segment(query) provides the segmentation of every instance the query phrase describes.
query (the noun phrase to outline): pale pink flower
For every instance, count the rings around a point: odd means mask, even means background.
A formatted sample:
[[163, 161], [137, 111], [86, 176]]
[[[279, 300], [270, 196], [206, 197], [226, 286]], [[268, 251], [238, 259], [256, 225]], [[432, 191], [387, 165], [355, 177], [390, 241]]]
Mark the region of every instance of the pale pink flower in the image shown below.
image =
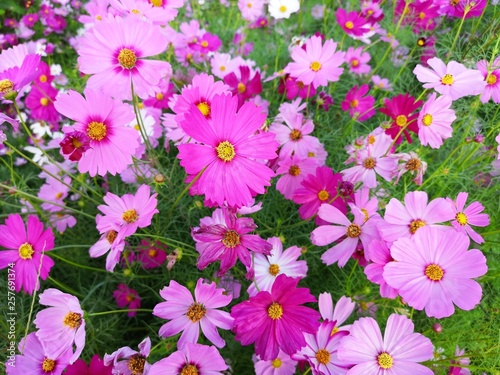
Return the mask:
[[449, 95], [443, 95], [436, 99], [437, 94], [433, 92], [428, 100], [423, 106], [421, 110], [417, 121], [419, 129], [418, 136], [423, 146], [429, 145], [433, 148], [438, 148], [443, 144], [443, 140], [451, 137], [453, 130], [451, 126], [452, 122], [456, 119], [455, 111], [451, 109], [452, 99]]

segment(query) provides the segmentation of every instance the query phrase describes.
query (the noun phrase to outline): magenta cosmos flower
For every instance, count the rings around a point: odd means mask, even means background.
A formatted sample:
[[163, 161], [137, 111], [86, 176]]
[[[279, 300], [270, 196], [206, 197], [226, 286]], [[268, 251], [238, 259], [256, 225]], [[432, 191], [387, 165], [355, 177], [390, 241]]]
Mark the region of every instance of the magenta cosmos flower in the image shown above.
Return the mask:
[[71, 348], [69, 348], [59, 356], [50, 355], [42, 345], [34, 331], [20, 341], [18, 348], [19, 352], [24, 353], [21, 355], [16, 355], [15, 358], [14, 366], [9, 365], [9, 362], [5, 364], [6, 374], [11, 375], [23, 375], [27, 374], [34, 375], [60, 375], [68, 365], [72, 352]]
[[113, 373], [123, 375], [139, 375], [148, 374], [151, 364], [147, 362], [147, 357], [149, 356], [151, 349], [151, 339], [148, 337], [138, 344], [139, 352], [134, 350], [127, 346], [121, 348], [109, 355], [105, 354], [104, 361], [105, 365], [113, 368]]
[[483, 205], [477, 201], [472, 203], [468, 207], [464, 207], [469, 194], [465, 192], [460, 192], [455, 200], [452, 204], [455, 214], [455, 218], [451, 223], [456, 230], [462, 233], [466, 232], [472, 240], [479, 244], [483, 243], [484, 241], [483, 237], [476, 232], [470, 225], [471, 224], [475, 226], [484, 227], [488, 226], [490, 222], [489, 216], [484, 213], [480, 213], [485, 210]]
[[152, 241], [145, 240], [141, 240], [139, 248], [138, 260], [142, 265], [145, 269], [151, 269], [156, 268], [162, 266], [167, 259], [166, 248], [167, 250], [167, 245], [160, 243], [162, 242], [151, 240]]
[[75, 363], [67, 367], [65, 374], [68, 375], [112, 375], [112, 366], [105, 366], [103, 361], [98, 354], [94, 354], [88, 366], [82, 359], [78, 359]]
[[436, 93], [433, 93], [428, 100], [423, 106], [417, 121], [419, 129], [418, 136], [423, 146], [429, 145], [433, 148], [438, 148], [443, 144], [443, 140], [451, 137], [453, 130], [451, 126], [452, 122], [456, 119], [455, 111], [451, 108], [452, 100], [449, 95], [443, 95], [436, 99]]
[[302, 82], [306, 85], [313, 84], [315, 88], [326, 85], [330, 82], [338, 81], [344, 69], [339, 67], [344, 61], [344, 52], [340, 51], [336, 52], [337, 43], [329, 39], [322, 46], [322, 38], [318, 36], [313, 36], [306, 41], [305, 50], [300, 46], [295, 46], [292, 51], [291, 56], [294, 62], [288, 64], [286, 71], [293, 77]]
[[50, 83], [35, 85], [25, 99], [26, 108], [30, 109], [30, 118], [43, 121], [51, 122], [55, 122], [60, 119], [59, 115], [54, 105], [55, 99], [58, 94], [58, 90], [54, 88]]
[[418, 64], [413, 71], [419, 81], [425, 84], [422, 87], [434, 89], [439, 93], [443, 95], [450, 95], [453, 100], [470, 95], [478, 95], [482, 93], [486, 85], [483, 76], [479, 70], [467, 69], [464, 65], [454, 61], [450, 61], [446, 66], [441, 59], [435, 57], [426, 62], [432, 69], [426, 68]]
[[487, 60], [482, 60], [477, 63], [476, 66], [483, 76], [486, 82], [486, 85], [482, 94], [481, 95], [481, 103], [487, 103], [491, 99], [493, 99], [493, 103], [500, 104], [500, 56], [498, 56], [493, 63], [491, 67]]
[[239, 66], [238, 69], [228, 74], [224, 78], [224, 82], [230, 87], [232, 92], [234, 96], [238, 97], [238, 106], [241, 107], [246, 100], [262, 92], [262, 85], [260, 72], [254, 72], [251, 78], [251, 69], [247, 66]]
[[357, 74], [365, 74], [370, 72], [371, 68], [368, 64], [371, 58], [370, 54], [367, 52], [363, 52], [363, 47], [356, 48], [350, 46], [346, 52], [345, 59], [346, 64], [348, 64], [350, 72]]
[[335, 14], [337, 22], [348, 35], [353, 36], [360, 36], [368, 32], [370, 29], [366, 26], [367, 22], [365, 18], [359, 15], [357, 11], [352, 11], [348, 13], [343, 8], [339, 8]]
[[218, 351], [215, 347], [197, 344], [193, 344], [187, 343], [184, 348], [173, 353], [169, 356], [159, 361], [152, 365], [149, 371], [148, 375], [182, 374], [180, 375], [223, 375], [223, 371], [227, 370], [228, 367]]
[[394, 260], [391, 255], [390, 250], [385, 241], [381, 240], [376, 240], [371, 242], [369, 246], [366, 250], [372, 263], [368, 264], [364, 269], [364, 272], [370, 282], [380, 285], [380, 295], [385, 298], [393, 299], [398, 296], [398, 291], [387, 284], [387, 283], [383, 277], [384, 268], [386, 264]]
[[339, 225], [322, 225], [315, 229], [311, 234], [311, 241], [314, 245], [323, 246], [330, 244], [335, 241], [342, 239], [339, 243], [327, 250], [321, 257], [324, 264], [329, 265], [338, 262], [339, 267], [344, 267], [347, 262], [356, 250], [360, 240], [365, 250], [370, 242], [378, 237], [375, 218], [369, 218], [367, 221], [363, 212], [350, 203], [354, 218], [353, 223], [341, 212], [336, 208], [327, 204], [322, 204], [318, 211], [318, 216], [322, 219], [329, 223], [337, 224]]
[[350, 335], [342, 339], [338, 351], [338, 359], [355, 365], [346, 374], [351, 375], [377, 375], [382, 374], [413, 375], [431, 375], [435, 373], [430, 369], [417, 363], [433, 358], [433, 346], [431, 341], [426, 337], [418, 333], [414, 333], [414, 325], [411, 320], [404, 316], [393, 314], [389, 316], [383, 339], [377, 322], [372, 318], [368, 317], [362, 318], [352, 324], [350, 331]]
[[137, 291], [128, 287], [126, 284], [120, 283], [115, 291], [113, 291], [113, 297], [115, 300], [118, 307], [121, 308], [128, 307], [130, 310], [127, 315], [130, 317], [134, 317], [137, 313], [136, 311], [132, 311], [139, 308], [141, 304], [141, 299]]
[[0, 72], [0, 98], [6, 100], [12, 101], [19, 93], [37, 77], [39, 73], [37, 69], [40, 63], [40, 55], [34, 54], [26, 55], [20, 67], [15, 66]]
[[212, 120], [208, 121], [196, 106], [192, 105], [186, 120], [182, 123], [182, 127], [186, 133], [199, 143], [179, 145], [179, 152], [178, 157], [181, 165], [192, 178], [202, 172], [196, 183], [197, 192], [205, 195], [207, 199], [220, 206], [225, 202], [232, 207], [238, 207], [251, 205], [252, 197], [265, 192], [265, 186], [270, 186], [270, 180], [274, 174], [272, 170], [257, 160], [264, 160], [277, 158], [276, 150], [279, 144], [274, 140], [274, 134], [262, 132], [254, 134], [264, 124], [266, 116], [253, 103], [246, 103], [237, 111], [238, 99], [234, 97], [215, 95], [212, 101]]
[[283, 352], [284, 351], [279, 350], [279, 354], [275, 359], [271, 360], [262, 360], [257, 357], [257, 361], [254, 363], [255, 375], [289, 375], [294, 374], [297, 366], [297, 361], [293, 360], [290, 356]]
[[38, 275], [39, 271], [41, 280], [47, 279], [50, 270], [54, 264], [53, 260], [43, 253], [54, 249], [54, 236], [51, 228], [45, 229], [43, 224], [35, 215], [29, 215], [26, 228], [20, 214], [12, 214], [7, 217], [4, 225], [0, 225], [0, 246], [4, 247], [8, 250], [2, 250], [0, 258], [0, 269], [7, 268], [10, 264], [14, 264], [13, 269], [15, 276], [14, 280], [9, 279], [9, 281], [14, 281], [16, 293], [22, 290], [31, 295], [34, 291], [39, 289]]
[[53, 288], [48, 288], [40, 295], [39, 304], [51, 307], [38, 311], [34, 323], [38, 330], [36, 334], [50, 358], [58, 357], [69, 349], [73, 349], [74, 344], [77, 348], [69, 360], [70, 364], [74, 363], [79, 357], [85, 345], [85, 327], [84, 312], [81, 308], [78, 298]]
[[175, 281], [171, 280], [168, 287], [164, 287], [159, 293], [166, 301], [156, 305], [153, 311], [153, 315], [171, 321], [161, 326], [159, 332], [159, 336], [164, 338], [173, 336], [181, 332], [183, 332], [177, 343], [177, 348], [184, 349], [187, 343], [195, 343], [198, 341], [200, 329], [208, 340], [218, 347], [221, 348], [225, 346], [225, 342], [217, 331], [217, 327], [227, 330], [233, 328], [233, 319], [228, 312], [223, 311], [219, 309], [228, 305], [232, 299], [232, 295], [225, 295], [225, 289], [221, 288], [216, 288], [216, 283], [212, 282], [209, 284], [204, 283], [201, 277], [197, 282], [194, 293], [195, 299], [187, 288], [179, 284]]
[[137, 131], [125, 125], [135, 119], [131, 106], [123, 103], [96, 91], [85, 89], [85, 98], [75, 91], [59, 95], [55, 105], [56, 110], [63, 115], [75, 121], [73, 129], [83, 133], [90, 138], [90, 148], [85, 151], [78, 164], [78, 168], [81, 173], [89, 172], [90, 177], [97, 175], [103, 176], [107, 173], [114, 175], [123, 171], [132, 163], [132, 157], [139, 145]]
[[419, 113], [415, 113], [416, 109], [422, 105], [422, 101], [415, 101], [415, 98], [406, 93], [405, 95], [401, 94], [391, 99], [384, 98], [384, 107], [378, 110], [391, 118], [392, 122], [391, 126], [385, 131], [392, 139], [396, 139], [397, 144], [401, 143], [403, 133], [410, 144], [412, 140], [408, 129], [414, 133], [418, 133], [417, 118]]
[[136, 17], [128, 17], [124, 19], [118, 17], [104, 20], [95, 24], [93, 28], [87, 31], [81, 40], [81, 44], [77, 51], [79, 55], [78, 62], [81, 73], [92, 74], [87, 83], [87, 88], [100, 91], [117, 99], [132, 100], [132, 84], [135, 93], [144, 100], [160, 91], [159, 86], [161, 78], [169, 78], [173, 74], [169, 62], [145, 59], [145, 57], [155, 56], [163, 52], [168, 45], [168, 41], [160, 27], [144, 21]]
[[201, 220], [201, 224], [200, 228], [194, 228], [192, 232], [193, 239], [196, 241], [196, 248], [200, 255], [197, 262], [197, 266], [201, 271], [211, 263], [220, 260], [220, 265], [219, 276], [223, 275], [236, 264], [238, 258], [248, 269], [252, 269], [251, 251], [269, 255], [272, 245], [261, 238], [258, 235], [248, 234], [257, 228], [254, 222], [251, 218], [239, 218], [227, 208], [215, 210], [212, 218], [208, 217]]
[[426, 192], [420, 191], [409, 192], [405, 195], [404, 200], [405, 205], [395, 198], [391, 198], [390, 202], [387, 204], [384, 219], [386, 223], [379, 228], [381, 235], [386, 242], [393, 242], [402, 237], [411, 237], [421, 228], [425, 226], [434, 226], [443, 227], [438, 224], [451, 220], [455, 217], [451, 203], [442, 198], [437, 198], [428, 203], [428, 196]]
[[349, 111], [350, 117], [355, 119], [361, 122], [366, 120], [374, 116], [376, 112], [374, 108], [375, 100], [373, 96], [369, 95], [365, 96], [369, 90], [369, 86], [366, 84], [359, 86], [355, 86], [347, 93], [345, 98], [341, 105], [341, 109], [344, 111]]
[[482, 291], [480, 284], [471, 279], [484, 275], [487, 271], [486, 259], [482, 252], [476, 249], [468, 250], [470, 240], [466, 235], [452, 230], [443, 231], [436, 228], [424, 228], [416, 233], [411, 239], [401, 238], [391, 246], [391, 255], [394, 261], [387, 264], [384, 268], [383, 277], [390, 286], [396, 289], [408, 305], [418, 310], [424, 310], [429, 317], [441, 318], [451, 316], [455, 311], [454, 304], [464, 310], [471, 310], [480, 302]]
[[308, 175], [314, 172], [318, 165], [318, 160], [314, 158], [295, 155], [290, 157], [286, 156], [280, 158], [276, 172], [277, 175], [281, 175], [276, 184], [276, 189], [283, 194], [286, 199], [292, 199], [295, 191], [299, 188], [301, 183], [305, 178]]
[[316, 302], [316, 298], [311, 294], [308, 288], [296, 288], [300, 278], [290, 278], [283, 274], [278, 276], [273, 284], [271, 292], [261, 291], [255, 296], [233, 307], [231, 313], [235, 320], [234, 322], [236, 335], [235, 339], [243, 345], [249, 345], [255, 342], [255, 352], [263, 360], [273, 360], [278, 357], [279, 349], [289, 355], [293, 354], [306, 344], [304, 333], [314, 334], [319, 326], [319, 313], [313, 309], [300, 305], [310, 302]]

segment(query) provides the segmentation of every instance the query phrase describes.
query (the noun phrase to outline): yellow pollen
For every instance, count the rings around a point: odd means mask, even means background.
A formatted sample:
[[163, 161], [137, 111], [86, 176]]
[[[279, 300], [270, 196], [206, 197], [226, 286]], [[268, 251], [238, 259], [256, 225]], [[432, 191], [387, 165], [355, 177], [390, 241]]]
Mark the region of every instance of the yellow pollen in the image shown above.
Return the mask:
[[442, 84], [447, 85], [451, 85], [455, 82], [454, 81], [453, 75], [449, 74], [445, 74], [443, 78], [441, 80]]
[[368, 15], [372, 15], [374, 11], [371, 9], [370, 8], [367, 12]]
[[163, 0], [150, 0], [150, 3], [155, 7], [159, 7], [163, 6]]
[[393, 364], [393, 360], [392, 356], [385, 352], [384, 352], [380, 354], [377, 359], [379, 366], [384, 369], [388, 369], [392, 368]]
[[319, 191], [317, 195], [319, 200], [321, 201], [325, 201], [328, 200], [329, 196], [329, 194], [326, 190], [323, 190]]
[[131, 209], [127, 210], [123, 213], [122, 218], [126, 223], [130, 224], [135, 222], [136, 220], [137, 222], [138, 216], [137, 211], [134, 209]]
[[193, 365], [187, 365], [182, 368], [180, 375], [199, 375], [199, 373], [197, 367]]
[[135, 130], [140, 131], [140, 127], [139, 124], [135, 124], [134, 127]]
[[315, 61], [310, 64], [310, 69], [315, 72], [319, 71], [320, 70], [322, 66], [320, 62], [316, 61]]
[[416, 171], [420, 169], [421, 165], [421, 161], [418, 159], [412, 158], [406, 163], [405, 168], [406, 169], [410, 171]]
[[369, 219], [369, 215], [368, 211], [364, 208], [361, 209], [361, 210], [364, 215], [364, 222], [365, 222]]
[[129, 303], [135, 300], [135, 296], [131, 294], [127, 294], [126, 299], [128, 303]]
[[422, 120], [423, 125], [428, 126], [430, 126], [431, 125], [433, 120], [433, 116], [430, 114], [425, 114]]
[[355, 224], [351, 224], [347, 229], [347, 236], [351, 238], [356, 238], [360, 236], [361, 232], [361, 228], [359, 225]]
[[64, 318], [63, 323], [64, 325], [73, 329], [77, 329], [81, 325], [82, 321], [82, 317], [81, 314], [73, 312], [68, 312]]
[[45, 97], [42, 97], [40, 100], [40, 104], [43, 106], [47, 106], [49, 104], [49, 100]]
[[339, 329], [336, 325], [332, 330], [330, 334], [330, 336], [332, 336], [338, 332], [339, 332]]
[[197, 107], [203, 115], [204, 117], [208, 117], [210, 115], [211, 111], [211, 109], [208, 103], [206, 102], [199, 102], [201, 103], [197, 104]]
[[153, 248], [148, 251], [148, 256], [152, 257], [156, 257], [158, 253], [159, 252], [155, 249]]
[[224, 235], [222, 242], [226, 247], [231, 249], [236, 247], [236, 246], [240, 244], [240, 237], [238, 233], [236, 231], [232, 230], [228, 230]]
[[372, 145], [374, 144], [376, 140], [375, 136], [371, 135], [369, 135], [368, 138], [368, 144]]
[[326, 365], [327, 364], [330, 362], [330, 352], [325, 349], [319, 349], [315, 356], [319, 363]]
[[95, 18], [97, 19], [95, 20], [101, 21], [102, 20], [102, 16], [101, 15], [97, 15]]
[[405, 127], [403, 126], [407, 125], [407, 117], [404, 115], [398, 115], [396, 118], [396, 122], [397, 126], [401, 127]]
[[308, 157], [315, 157], [315, 153], [313, 152], [308, 152]]
[[134, 14], [140, 14], [141, 12], [137, 9], [133, 9], [130, 11]]
[[468, 223], [467, 218], [467, 216], [462, 212], [460, 212], [456, 214], [456, 219], [458, 223], [462, 226], [464, 226]]
[[56, 365], [56, 361], [45, 357], [42, 363], [42, 370], [47, 373], [52, 372], [54, 369]]
[[487, 79], [486, 81], [488, 85], [492, 85], [496, 83], [497, 81], [497, 76], [493, 74], [490, 73], [490, 74]]
[[156, 95], [156, 99], [160, 101], [164, 99], [164, 97], [163, 93], [157, 93]]
[[226, 162], [230, 162], [235, 156], [236, 155], [234, 147], [231, 143], [227, 141], [222, 141], [216, 148], [217, 155], [222, 161]]
[[128, 360], [128, 368], [131, 372], [132, 375], [142, 375], [145, 367], [146, 359], [145, 357], [139, 354], [137, 354], [133, 356]]
[[277, 358], [274, 360], [273, 360], [271, 364], [272, 364], [273, 368], [280, 368], [282, 366], [282, 362], [281, 359]]
[[280, 271], [279, 265], [277, 264], [271, 264], [269, 268], [269, 273], [273, 276], [277, 276]]
[[283, 313], [283, 309], [281, 305], [275, 302], [273, 302], [268, 308], [267, 313], [268, 311], [268, 316], [274, 320], [279, 319], [282, 317]]
[[374, 158], [370, 157], [369, 157], [365, 159], [363, 163], [364, 168], [368, 169], [372, 169], [376, 166], [376, 162]]
[[207, 41], [203, 40], [201, 43], [201, 46], [205, 48], [207, 48], [209, 44]]
[[14, 85], [13, 82], [8, 79], [4, 79], [0, 80], [0, 93], [6, 93], [12, 91]]
[[31, 259], [34, 252], [33, 248], [30, 244], [26, 242], [20, 246], [18, 250], [19, 254], [20, 257], [25, 260], [27, 259]]
[[247, 7], [250, 8], [252, 8], [253, 4], [252, 6], [252, 3], [248, 2], [250, 3], [247, 3]]
[[359, 101], [355, 99], [350, 102], [350, 106], [353, 108], [355, 108], [359, 105]]
[[352, 61], [351, 59], [351, 66], [356, 67], [359, 65], [359, 61], [357, 59], [353, 59]]
[[420, 46], [424, 46], [425, 44], [425, 40], [424, 38], [420, 38], [419, 40], [418, 38], [417, 44]]
[[444, 271], [439, 265], [435, 264], [431, 264], [427, 266], [425, 270], [425, 274], [430, 280], [435, 281], [439, 281], [443, 278], [444, 274]]
[[206, 312], [206, 308], [201, 304], [197, 303], [193, 303], [189, 308], [186, 314], [187, 317], [194, 323], [198, 322], [199, 321], [205, 316]]
[[293, 165], [289, 168], [289, 172], [288, 173], [293, 176], [297, 176], [300, 175], [301, 170], [300, 169], [297, 165]]
[[421, 20], [425, 18], [426, 16], [427, 15], [423, 12], [420, 12], [419, 15], [419, 17]]
[[107, 233], [106, 238], [106, 240], [111, 244], [113, 243], [116, 238], [118, 233], [116, 231], [112, 230], [111, 230]]
[[126, 69], [131, 69], [135, 67], [137, 59], [135, 52], [127, 48], [124, 48], [120, 50], [118, 57], [118, 61], [121, 66]]
[[55, 198], [58, 199], [62, 198], [63, 197], [63, 193], [62, 192], [58, 192], [57, 194], [56, 192]]
[[107, 129], [105, 123], [93, 121], [88, 124], [87, 131], [87, 135], [92, 139], [97, 141], [101, 141], [106, 135], [107, 133]]
[[426, 225], [425, 221], [419, 219], [412, 221], [410, 224], [410, 232], [411, 234], [415, 234], [418, 229]]
[[221, 72], [224, 72], [226, 69], [226, 67], [224, 66], [220, 66], [219, 68]]
[[82, 145], [82, 144], [77, 138], [73, 138], [72, 141], [72, 145], [77, 149], [81, 147]]
[[301, 139], [302, 139], [302, 135], [301, 131], [297, 129], [293, 129], [290, 134], [290, 139], [293, 141], [297, 141]]
[[43, 83], [47, 82], [48, 79], [46, 75], [42, 75], [39, 77], [39, 81]]
[[286, 6], [282, 5], [279, 9], [280, 12], [285, 13], [287, 10]]
[[238, 82], [237, 89], [240, 94], [245, 92], [246, 91], [246, 87], [244, 83], [240, 82], [239, 84]]
[[354, 25], [352, 21], [347, 21], [345, 24], [345, 28], [346, 28], [350, 30], [354, 28]]

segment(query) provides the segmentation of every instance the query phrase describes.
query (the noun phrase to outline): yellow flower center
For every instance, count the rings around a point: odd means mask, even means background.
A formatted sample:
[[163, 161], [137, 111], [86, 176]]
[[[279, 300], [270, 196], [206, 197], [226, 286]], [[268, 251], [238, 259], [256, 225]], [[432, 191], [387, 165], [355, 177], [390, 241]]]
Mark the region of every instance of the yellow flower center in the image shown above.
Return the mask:
[[130, 224], [135, 222], [136, 220], [137, 222], [138, 216], [137, 211], [134, 209], [131, 209], [127, 210], [123, 213], [122, 218], [126, 223]]
[[486, 81], [488, 85], [492, 85], [496, 83], [497, 81], [497, 76], [493, 74], [490, 74], [487, 79]]
[[157, 256], [158, 252], [156, 249], [153, 248], [148, 251], [148, 256], [153, 258]]
[[199, 375], [199, 373], [197, 367], [193, 365], [187, 365], [182, 368], [180, 375]]
[[63, 323], [64, 325], [73, 329], [79, 328], [82, 322], [82, 318], [81, 314], [73, 312], [68, 312], [64, 318]]
[[370, 157], [369, 157], [364, 160], [363, 165], [366, 169], [372, 169], [376, 166], [376, 162], [374, 158]]
[[106, 240], [111, 244], [113, 243], [116, 238], [118, 233], [116, 231], [112, 230], [111, 230], [107, 233], [106, 238]]
[[156, 95], [156, 99], [159, 101], [163, 100], [164, 98], [164, 97], [163, 93], [157, 93]]
[[310, 64], [310, 69], [315, 72], [319, 71], [320, 70], [322, 66], [320, 62], [316, 61], [315, 61]]
[[277, 303], [273, 302], [268, 308], [267, 313], [268, 311], [268, 316], [274, 320], [279, 319], [282, 317], [283, 313], [283, 309], [281, 305]]
[[203, 115], [205, 117], [209, 116], [211, 112], [211, 109], [208, 103], [206, 102], [199, 102], [201, 103], [197, 104], [197, 107]]
[[430, 114], [425, 114], [422, 120], [423, 125], [428, 126], [430, 126], [431, 125], [433, 120], [433, 116]]
[[332, 336], [338, 332], [339, 332], [339, 329], [336, 325], [332, 330], [330, 334], [330, 336]]
[[226, 162], [230, 162], [235, 156], [236, 155], [234, 147], [231, 143], [227, 141], [222, 141], [216, 148], [217, 155], [222, 161]]
[[368, 211], [364, 208], [361, 209], [361, 210], [364, 215], [364, 222], [365, 222], [369, 219], [369, 215]]
[[219, 68], [221, 72], [223, 72], [227, 69], [226, 68], [225, 66], [220, 66], [220, 68]]
[[302, 134], [300, 130], [296, 129], [293, 129], [290, 134], [290, 139], [293, 141], [297, 141], [301, 139], [302, 138]]
[[73, 147], [77, 148], [77, 149], [81, 147], [82, 145], [82, 144], [77, 138], [73, 138], [71, 142], [72, 142]]
[[141, 12], [137, 9], [133, 9], [130, 11], [134, 14], [140, 14]]
[[105, 123], [93, 121], [88, 124], [87, 131], [87, 135], [92, 139], [97, 141], [101, 141], [106, 135], [107, 133], [107, 129]]
[[350, 30], [354, 28], [354, 25], [352, 21], [347, 21], [345, 24], [345, 28], [346, 28]]
[[407, 123], [407, 117], [404, 115], [398, 115], [396, 118], [396, 122], [397, 126], [402, 127], [406, 125]]
[[287, 10], [286, 6], [282, 5], [279, 9], [280, 12], [285, 13]]
[[274, 360], [273, 360], [271, 364], [272, 364], [273, 368], [280, 368], [282, 366], [282, 362], [281, 359], [277, 358]]
[[422, 21], [426, 16], [426, 14], [424, 12], [420, 12], [419, 15], [419, 17]]
[[467, 220], [467, 216], [462, 212], [460, 212], [456, 214], [456, 219], [458, 223], [462, 226], [464, 226], [466, 225], [468, 221]]
[[416, 171], [420, 169], [421, 165], [421, 161], [418, 159], [412, 158], [406, 163], [405, 168], [410, 171]]
[[418, 219], [413, 221], [410, 223], [410, 232], [411, 234], [415, 234], [418, 229], [426, 225], [426, 223], [422, 220]]
[[40, 104], [43, 106], [47, 106], [49, 104], [49, 100], [45, 97], [42, 97], [40, 100]]
[[443, 78], [441, 80], [442, 84], [447, 85], [451, 85], [455, 82], [454, 81], [453, 75], [449, 74], [445, 74]]
[[239, 84], [238, 82], [237, 89], [240, 94], [241, 94], [245, 92], [246, 91], [246, 87], [244, 83], [240, 82]]
[[353, 108], [355, 108], [359, 105], [359, 101], [355, 99], [350, 102], [350, 106]]
[[359, 61], [357, 59], [353, 59], [352, 61], [351, 59], [351, 66], [356, 67], [359, 65]]
[[150, 3], [155, 7], [159, 7], [163, 6], [163, 0], [150, 0]]
[[53, 371], [56, 365], [56, 361], [45, 357], [42, 363], [42, 370], [47, 373]]
[[236, 231], [232, 230], [228, 230], [224, 235], [222, 242], [227, 248], [233, 248], [240, 244], [240, 237], [238, 233]]
[[132, 375], [142, 375], [143, 373], [146, 361], [145, 357], [139, 354], [137, 354], [133, 356], [128, 360], [128, 368], [131, 372]]
[[319, 200], [321, 201], [325, 201], [328, 200], [329, 196], [329, 194], [326, 190], [323, 190], [319, 191], [317, 195]]
[[135, 296], [131, 294], [127, 294], [126, 299], [128, 303], [130, 303], [135, 300]]
[[351, 224], [347, 229], [347, 236], [351, 238], [356, 238], [360, 236], [361, 232], [361, 228], [359, 225], [355, 224]]
[[439, 281], [443, 278], [444, 274], [444, 271], [439, 265], [435, 264], [431, 264], [427, 266], [425, 270], [425, 274], [430, 280], [435, 281]]
[[292, 165], [289, 169], [289, 174], [293, 176], [297, 176], [300, 175], [301, 170], [300, 169], [297, 165]]
[[377, 359], [379, 366], [384, 369], [390, 369], [393, 365], [393, 360], [392, 356], [385, 352], [384, 352], [380, 354]]
[[62, 198], [63, 195], [65, 195], [61, 192], [57, 192], [59, 193], [56, 193], [55, 198], [58, 199]]
[[118, 60], [121, 66], [126, 69], [131, 69], [135, 67], [137, 59], [135, 52], [127, 48], [122, 48], [124, 49], [121, 49], [118, 56]]
[[272, 276], [276, 276], [280, 271], [279, 265], [277, 264], [271, 264], [269, 268], [269, 272]]
[[203, 40], [201, 43], [201, 46], [205, 48], [207, 48], [209, 44], [207, 41]]
[[371, 135], [369, 135], [368, 138], [368, 144], [372, 145], [374, 144], [376, 140], [375, 136]]
[[27, 259], [31, 259], [34, 252], [33, 248], [29, 243], [25, 243], [21, 245], [18, 250], [19, 254], [20, 257], [25, 260]]
[[12, 91], [14, 85], [13, 82], [8, 79], [4, 79], [0, 80], [0, 93], [6, 93]]
[[252, 8], [253, 4], [252, 6], [252, 3], [248, 2], [250, 3], [247, 3], [247, 7], [250, 8]]
[[417, 42], [417, 45], [422, 47], [423, 46], [424, 46], [426, 41], [425, 38], [419, 38]]
[[315, 356], [319, 363], [326, 365], [327, 364], [330, 362], [330, 352], [325, 349], [319, 349]]
[[201, 304], [197, 303], [193, 303], [189, 308], [186, 314], [187, 317], [194, 323], [198, 322], [199, 321], [205, 316], [206, 312], [206, 308]]

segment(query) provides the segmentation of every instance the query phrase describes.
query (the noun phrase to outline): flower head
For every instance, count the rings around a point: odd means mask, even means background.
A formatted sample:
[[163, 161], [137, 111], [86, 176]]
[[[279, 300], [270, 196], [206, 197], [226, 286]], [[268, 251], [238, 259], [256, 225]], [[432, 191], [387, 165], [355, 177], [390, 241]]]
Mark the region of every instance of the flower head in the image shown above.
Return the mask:
[[81, 359], [79, 359], [74, 363], [66, 368], [65, 375], [112, 375], [112, 366], [105, 366], [103, 361], [98, 354], [95, 354], [90, 361], [89, 366]]
[[416, 101], [415, 98], [406, 93], [405, 95], [401, 94], [391, 99], [384, 98], [384, 107], [379, 110], [391, 118], [393, 124], [385, 131], [392, 139], [396, 139], [396, 143], [401, 143], [403, 134], [405, 135], [408, 142], [411, 144], [412, 140], [408, 130], [412, 131], [414, 133], [418, 133], [417, 118], [419, 114], [413, 112], [422, 105], [422, 101]]
[[138, 345], [139, 352], [134, 350], [129, 347], [123, 347], [119, 349], [111, 354], [106, 354], [104, 357], [104, 364], [113, 368], [113, 374], [130, 375], [139, 375], [148, 374], [148, 373], [152, 365], [147, 362], [147, 357], [149, 356], [151, 349], [151, 341], [149, 336]]
[[117, 288], [113, 293], [113, 297], [116, 302], [118, 307], [123, 308], [128, 306], [131, 311], [128, 312], [128, 317], [133, 317], [138, 313], [132, 310], [140, 308], [141, 300], [136, 290], [129, 288], [126, 284], [120, 283]]
[[476, 66], [483, 76], [486, 83], [483, 93], [481, 95], [481, 103], [487, 103], [491, 99], [493, 99], [493, 103], [500, 104], [500, 56], [497, 56], [493, 63], [491, 67], [487, 61], [488, 60], [482, 60], [478, 62]]
[[457, 232], [466, 233], [474, 241], [479, 244], [483, 243], [484, 241], [483, 237], [476, 232], [470, 225], [485, 227], [491, 223], [488, 215], [480, 212], [484, 211], [484, 206], [479, 202], [473, 202], [467, 208], [465, 205], [468, 195], [466, 192], [460, 192], [454, 202], [451, 203], [455, 214], [455, 218], [451, 223]]
[[345, 98], [341, 105], [341, 109], [344, 111], [349, 111], [350, 117], [354, 118], [358, 121], [362, 122], [374, 116], [375, 114], [374, 103], [375, 105], [375, 99], [372, 95], [365, 96], [369, 90], [369, 86], [366, 84], [359, 86], [355, 86], [347, 93]]

